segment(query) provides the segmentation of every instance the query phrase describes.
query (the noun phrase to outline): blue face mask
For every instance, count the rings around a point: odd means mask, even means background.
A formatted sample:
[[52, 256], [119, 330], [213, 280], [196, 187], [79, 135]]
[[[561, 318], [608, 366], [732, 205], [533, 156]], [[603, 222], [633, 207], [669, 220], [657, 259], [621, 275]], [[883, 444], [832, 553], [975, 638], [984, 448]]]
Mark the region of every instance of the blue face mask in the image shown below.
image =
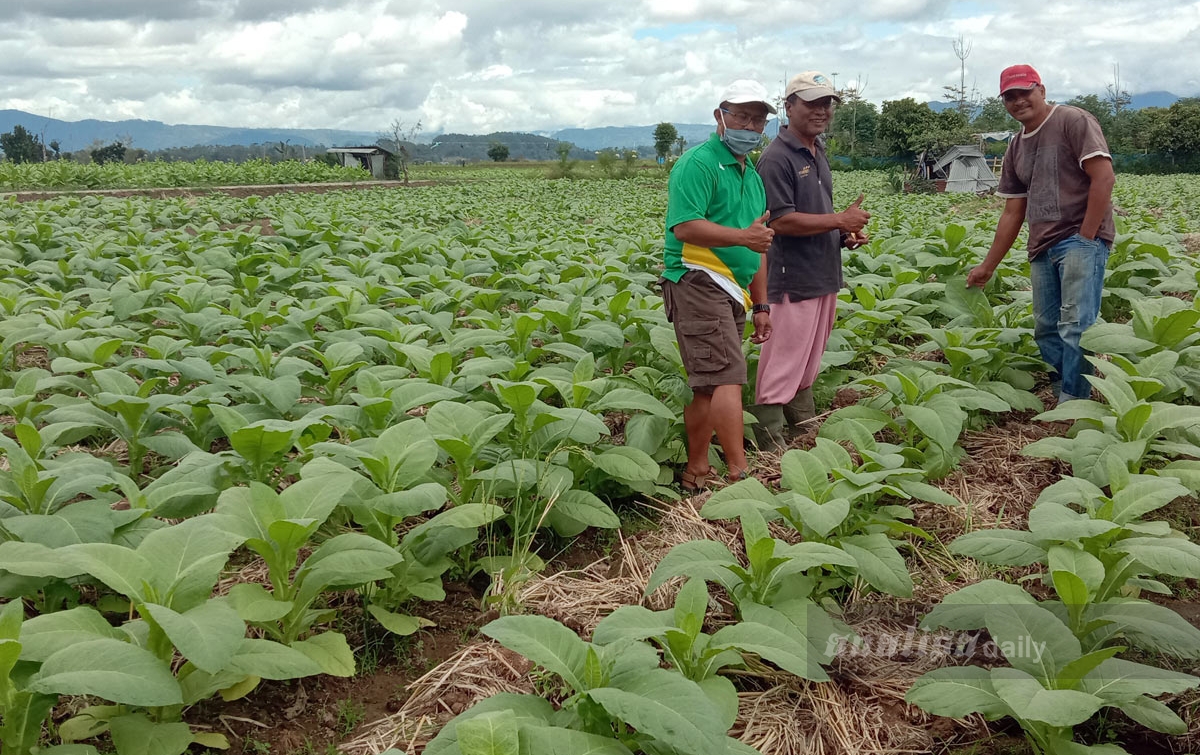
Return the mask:
[[744, 156], [761, 144], [762, 134], [756, 131], [745, 129], [731, 129], [726, 125], [723, 113], [721, 114], [722, 124], [725, 128], [721, 140], [735, 156]]

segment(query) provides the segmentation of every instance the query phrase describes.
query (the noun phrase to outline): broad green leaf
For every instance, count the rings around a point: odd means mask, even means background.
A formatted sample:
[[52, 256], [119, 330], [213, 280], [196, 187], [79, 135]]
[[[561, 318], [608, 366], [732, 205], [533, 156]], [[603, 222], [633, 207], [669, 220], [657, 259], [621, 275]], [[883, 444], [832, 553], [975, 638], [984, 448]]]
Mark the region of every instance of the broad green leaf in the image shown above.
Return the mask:
[[111, 702], [149, 707], [181, 704], [183, 700], [179, 687], [168, 666], [148, 651], [117, 639], [99, 639], [74, 644], [55, 653], [45, 660], [40, 669], [29, 679], [28, 690], [48, 694], [91, 695]]
[[747, 507], [757, 509], [767, 518], [777, 518], [773, 511], [777, 504], [775, 496], [756, 477], [750, 477], [744, 480], [736, 482], [713, 492], [701, 509], [701, 515], [710, 519], [721, 519], [739, 517]]
[[1200, 546], [1182, 538], [1142, 538], [1122, 539], [1111, 546], [1113, 550], [1126, 553], [1133, 557], [1157, 574], [1164, 574], [1193, 579], [1200, 578]]
[[[622, 639], [640, 640], [657, 636], [665, 635], [667, 631], [675, 627], [670, 611], [652, 611], [642, 606], [626, 605], [616, 609], [600, 620], [593, 632], [593, 642], [602, 645], [607, 645]], [[703, 580], [692, 580], [702, 584]]]
[[1038, 544], [1038, 539], [1029, 532], [997, 528], [969, 532], [957, 538], [950, 544], [949, 549], [954, 554], [968, 556], [988, 563], [1000, 565], [1024, 566], [1039, 562], [1044, 557], [1045, 551]]
[[294, 604], [290, 601], [276, 600], [272, 593], [268, 592], [263, 586], [256, 583], [241, 583], [231, 587], [227, 596], [229, 601], [242, 620], [248, 622], [269, 622], [277, 620], [287, 615], [291, 610]]
[[618, 446], [607, 450], [593, 457], [592, 462], [598, 469], [619, 480], [626, 481], [639, 481], [652, 482], [657, 479], [659, 471], [658, 464], [648, 454], [638, 449], [626, 446]]
[[148, 590], [151, 582], [161, 575], [161, 566], [144, 557], [139, 553], [119, 545], [103, 543], [87, 543], [61, 548], [56, 551], [64, 561], [71, 564], [80, 571], [90, 574], [118, 593], [140, 603], [151, 599]]
[[1085, 514], [1078, 513], [1059, 503], [1047, 502], [1036, 505], [1029, 511], [1028, 526], [1029, 531], [1037, 540], [1050, 541], [1074, 541], [1099, 536], [1119, 528], [1114, 522], [1093, 518]]
[[906, 693], [905, 700], [932, 714], [953, 718], [964, 718], [971, 713], [979, 713], [989, 720], [995, 720], [1011, 713], [1009, 706], [996, 694], [988, 670], [973, 666], [937, 668], [917, 679]]
[[533, 695], [524, 695], [509, 693], [499, 693], [482, 700], [443, 726], [439, 733], [426, 746], [424, 750], [425, 755], [448, 755], [458, 753], [457, 726], [475, 717], [498, 711], [503, 711], [510, 714], [523, 724], [548, 724], [555, 713], [554, 709], [548, 701]]
[[996, 580], [984, 580], [947, 595], [926, 617], [920, 624], [923, 629], [943, 628], [962, 631], [983, 628], [986, 624], [988, 606], [1001, 604], [1012, 604], [1024, 606], [1036, 606], [1036, 600], [1027, 592], [1017, 585]]
[[1146, 475], [1131, 476], [1130, 482], [1112, 496], [1113, 506], [1113, 521], [1122, 524], [1134, 521], [1145, 514], [1163, 507], [1175, 499], [1190, 494], [1188, 488], [1169, 477], [1158, 477]]
[[[145, 537], [137, 549], [137, 554], [153, 567], [153, 572], [146, 577], [158, 593], [155, 601], [181, 611], [189, 609], [209, 596], [234, 548], [241, 542], [241, 536], [220, 529], [212, 517], [195, 517], [171, 526], [155, 530]], [[89, 546], [75, 546], [82, 549]]]
[[850, 511], [851, 505], [849, 500], [845, 498], [835, 498], [819, 504], [804, 495], [797, 494], [790, 496], [787, 500], [787, 504], [798, 516], [805, 526], [811, 529], [821, 538], [827, 537], [832, 531], [844, 522]]
[[481, 632], [537, 664], [558, 675], [576, 692], [586, 691], [582, 680], [588, 645], [571, 630], [551, 619], [535, 615], [502, 617], [484, 626]]
[[831, 485], [828, 468], [814, 453], [803, 450], [793, 449], [784, 453], [780, 463], [781, 481], [783, 486], [815, 502], [824, 502], [826, 491]]
[[154, 723], [144, 714], [140, 713], [113, 718], [110, 723], [111, 736], [118, 755], [181, 755], [193, 741], [193, 736], [187, 723]]
[[817, 681], [827, 681], [829, 676], [819, 663], [819, 658], [811, 658], [808, 649], [812, 638], [807, 637], [799, 627], [782, 614], [769, 607], [749, 603], [742, 610], [744, 621], [723, 627], [712, 636], [712, 644], [729, 645], [758, 655], [785, 670], [802, 678]]
[[352, 677], [355, 672], [355, 659], [344, 635], [332, 631], [315, 635], [305, 640], [293, 642], [291, 647], [303, 653], [314, 661], [321, 667], [322, 673], [339, 677]]
[[[69, 610], [42, 614], [24, 621], [20, 626], [20, 652], [23, 660], [42, 662], [58, 651], [79, 643], [102, 638], [121, 639], [124, 635], [110, 624], [100, 613], [90, 606], [79, 606]], [[6, 607], [14, 607], [20, 610], [21, 601], [13, 601]]]
[[609, 528], [618, 528], [620, 524], [620, 519], [612, 509], [595, 495], [585, 490], [577, 489], [572, 489], [562, 492], [554, 503], [554, 510], [590, 527]]
[[401, 636], [408, 636], [425, 627], [435, 626], [433, 622], [423, 618], [389, 611], [378, 605], [371, 604], [367, 606], [368, 613], [388, 631]]
[[1188, 733], [1188, 726], [1175, 712], [1159, 701], [1143, 696], [1117, 706], [1133, 720], [1155, 731], [1172, 735], [1183, 735]]
[[1079, 641], [1065, 624], [1049, 610], [1035, 605], [997, 604], [989, 607], [986, 612], [987, 628], [993, 640], [1012, 666], [1031, 675], [1045, 686], [1051, 685], [1056, 678], [1058, 669], [1082, 655]]
[[183, 613], [178, 613], [164, 606], [148, 602], [144, 607], [150, 618], [161, 627], [181, 654], [198, 668], [214, 674], [222, 670], [237, 651], [245, 634], [245, 625], [235, 609], [223, 600], [209, 600]]
[[457, 729], [458, 748], [463, 755], [520, 755], [520, 745], [517, 721], [509, 712], [497, 711], [473, 717], [458, 724]]
[[244, 639], [238, 652], [227, 665], [227, 670], [247, 676], [255, 676], [264, 679], [283, 680], [314, 675], [324, 672], [321, 666], [301, 651], [273, 641], [260, 639]]
[[0, 542], [0, 570], [6, 571], [24, 576], [45, 578], [50, 577], [63, 579], [75, 576], [87, 571], [86, 566], [78, 564], [73, 560], [64, 558], [60, 549], [54, 549], [40, 544], [15, 541]]
[[1080, 604], [1088, 602], [1089, 596], [1099, 590], [1105, 578], [1104, 564], [1096, 557], [1078, 548], [1063, 546], [1053, 546], [1048, 552], [1048, 565], [1053, 579], [1058, 580], [1060, 573], [1071, 574], [1087, 589], [1081, 600], [1069, 601], [1064, 597], [1064, 602]]
[[692, 540], [674, 547], [660, 562], [651, 575], [646, 590], [647, 595], [673, 577], [684, 575], [716, 582], [725, 585], [731, 584], [732, 574], [728, 568], [739, 565], [727, 547], [720, 543], [709, 540]]
[[996, 668], [991, 671], [991, 681], [996, 694], [1010, 707], [1016, 717], [1029, 721], [1035, 721], [1058, 727], [1074, 726], [1087, 720], [1103, 706], [1103, 701], [1092, 695], [1075, 690], [1046, 689], [1035, 678], [1020, 670], [1012, 668]]
[[659, 400], [648, 394], [638, 390], [623, 388], [617, 388], [606, 393], [588, 407], [593, 411], [611, 411], [615, 410], [628, 412], [639, 411], [671, 421], [675, 420], [677, 414]]
[[1181, 658], [1200, 658], [1200, 630], [1194, 626], [1170, 608], [1140, 600], [1110, 601], [1090, 608], [1087, 617], [1092, 620], [1110, 622], [1103, 630], [1124, 637], [1140, 647], [1177, 656]]
[[1084, 677], [1080, 689], [1108, 702], [1119, 703], [1131, 701], [1142, 695], [1178, 694], [1200, 686], [1200, 677], [1116, 658], [1106, 660]]
[[724, 755], [726, 748], [724, 742], [725, 731], [721, 727], [722, 717], [698, 685], [677, 673], [661, 669], [652, 669], [624, 683], [621, 688], [606, 687], [589, 691], [589, 696], [613, 716], [625, 722], [641, 733], [651, 736], [676, 749], [696, 755]]
[[839, 544], [857, 563], [858, 574], [866, 581], [880, 591], [900, 597], [911, 597], [913, 588], [913, 583], [904, 560], [893, 542], [881, 533], [840, 538]]

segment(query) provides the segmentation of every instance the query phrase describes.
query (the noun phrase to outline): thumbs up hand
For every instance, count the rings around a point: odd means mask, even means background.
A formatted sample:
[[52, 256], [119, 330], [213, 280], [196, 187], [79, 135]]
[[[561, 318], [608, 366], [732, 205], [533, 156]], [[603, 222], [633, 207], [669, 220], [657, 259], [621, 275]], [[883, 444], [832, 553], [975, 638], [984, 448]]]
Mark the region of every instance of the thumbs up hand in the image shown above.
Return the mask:
[[838, 214], [838, 229], [847, 234], [856, 234], [864, 228], [870, 218], [870, 213], [860, 208], [865, 196], [861, 192], [857, 199], [848, 206], [845, 210]]
[[774, 235], [774, 230], [765, 225], [770, 217], [769, 209], [749, 226], [743, 230], [744, 240], [742, 245], [760, 254], [766, 253], [770, 246]]

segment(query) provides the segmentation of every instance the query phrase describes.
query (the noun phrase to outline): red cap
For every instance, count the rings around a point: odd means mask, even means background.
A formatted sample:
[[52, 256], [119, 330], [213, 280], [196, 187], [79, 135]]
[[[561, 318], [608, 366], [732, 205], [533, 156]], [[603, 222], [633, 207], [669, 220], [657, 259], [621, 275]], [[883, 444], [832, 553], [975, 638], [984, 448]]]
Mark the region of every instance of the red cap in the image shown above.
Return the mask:
[[1011, 89], [1029, 89], [1042, 84], [1040, 76], [1032, 66], [1022, 64], [1011, 66], [1003, 70], [1000, 75], [1000, 95]]

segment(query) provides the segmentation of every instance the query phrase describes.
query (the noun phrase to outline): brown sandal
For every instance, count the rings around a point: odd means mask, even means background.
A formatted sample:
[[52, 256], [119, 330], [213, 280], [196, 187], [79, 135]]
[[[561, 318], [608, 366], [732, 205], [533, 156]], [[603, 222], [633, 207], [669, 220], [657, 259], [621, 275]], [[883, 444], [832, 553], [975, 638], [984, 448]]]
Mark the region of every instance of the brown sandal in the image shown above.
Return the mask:
[[729, 470], [727, 476], [728, 483], [734, 483], [750, 478], [750, 472], [749, 467], [736, 472]]
[[693, 494], [698, 493], [706, 489], [712, 470], [709, 468], [702, 472], [696, 473], [691, 472], [686, 469], [682, 472], [680, 484], [681, 489], [686, 493]]

